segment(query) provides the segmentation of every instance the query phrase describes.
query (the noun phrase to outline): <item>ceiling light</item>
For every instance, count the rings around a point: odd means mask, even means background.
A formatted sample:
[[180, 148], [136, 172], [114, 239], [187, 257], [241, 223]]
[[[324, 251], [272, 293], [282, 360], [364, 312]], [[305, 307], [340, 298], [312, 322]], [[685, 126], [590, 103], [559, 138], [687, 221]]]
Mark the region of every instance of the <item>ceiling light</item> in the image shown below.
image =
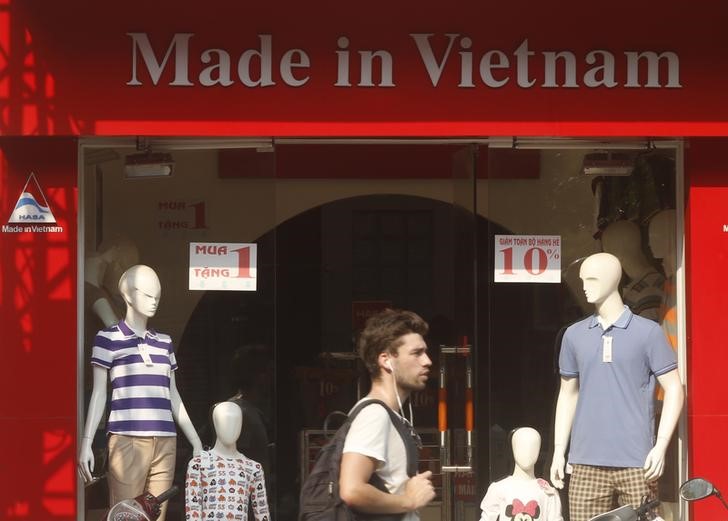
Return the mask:
[[171, 154], [155, 152], [144, 152], [140, 153], [127, 155], [125, 159], [125, 174], [126, 178], [138, 178], [167, 177], [172, 175], [174, 167], [174, 161]]
[[624, 152], [601, 151], [586, 154], [583, 161], [582, 170], [585, 175], [594, 176], [630, 176], [634, 169], [634, 155]]

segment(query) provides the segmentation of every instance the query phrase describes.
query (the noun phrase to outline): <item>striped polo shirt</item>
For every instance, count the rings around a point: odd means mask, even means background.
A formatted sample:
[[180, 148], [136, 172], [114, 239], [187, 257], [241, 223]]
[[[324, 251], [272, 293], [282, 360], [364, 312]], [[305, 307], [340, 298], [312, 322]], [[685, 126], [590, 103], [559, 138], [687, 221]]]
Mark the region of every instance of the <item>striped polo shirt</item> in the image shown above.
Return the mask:
[[[108, 433], [136, 436], [176, 436], [176, 429], [171, 409], [170, 388], [171, 371], [178, 369], [170, 336], [149, 329], [143, 339], [138, 336], [122, 321], [115, 325], [98, 332], [95, 338], [92, 353], [91, 364], [108, 369], [112, 391], [109, 419], [107, 429]], [[140, 352], [140, 346], [146, 349], [151, 359], [151, 366], [145, 363]]]

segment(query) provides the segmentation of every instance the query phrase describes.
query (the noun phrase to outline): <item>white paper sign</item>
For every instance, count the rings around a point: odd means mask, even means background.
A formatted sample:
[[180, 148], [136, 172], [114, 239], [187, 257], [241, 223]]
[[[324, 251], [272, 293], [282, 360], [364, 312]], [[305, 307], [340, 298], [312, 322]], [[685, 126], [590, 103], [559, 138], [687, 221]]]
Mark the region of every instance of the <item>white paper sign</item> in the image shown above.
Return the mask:
[[257, 279], [257, 244], [253, 243], [190, 243], [189, 286], [189, 290], [217, 290], [240, 291], [255, 291]]
[[498, 282], [561, 283], [561, 236], [548, 235], [496, 235], [494, 249], [495, 263], [494, 281]]

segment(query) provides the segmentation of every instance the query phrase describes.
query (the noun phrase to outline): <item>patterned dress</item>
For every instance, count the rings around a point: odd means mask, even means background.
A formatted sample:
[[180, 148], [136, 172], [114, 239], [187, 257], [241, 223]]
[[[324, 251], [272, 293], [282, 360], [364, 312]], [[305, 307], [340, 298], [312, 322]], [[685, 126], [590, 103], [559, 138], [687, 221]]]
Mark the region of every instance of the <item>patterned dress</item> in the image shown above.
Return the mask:
[[250, 503], [256, 521], [269, 521], [270, 517], [267, 500], [263, 468], [259, 463], [242, 455], [233, 458], [223, 457], [212, 451], [204, 451], [189, 462], [186, 475], [185, 494], [185, 520], [190, 521], [248, 521], [248, 504]]

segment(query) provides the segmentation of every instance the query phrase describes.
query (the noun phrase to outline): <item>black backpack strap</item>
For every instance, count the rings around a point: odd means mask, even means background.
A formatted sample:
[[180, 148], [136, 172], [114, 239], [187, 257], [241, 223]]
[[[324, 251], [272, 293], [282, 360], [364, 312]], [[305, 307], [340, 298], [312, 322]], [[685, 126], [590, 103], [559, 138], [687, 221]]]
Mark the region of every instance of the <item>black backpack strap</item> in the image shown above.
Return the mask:
[[407, 463], [407, 473], [410, 478], [417, 474], [419, 465], [419, 454], [417, 444], [414, 438], [415, 435], [414, 430], [402, 417], [397, 414], [382, 401], [377, 399], [366, 399], [357, 404], [350, 412], [348, 416], [348, 422], [351, 423], [358, 414], [366, 407], [373, 404], [377, 404], [381, 406], [388, 412], [391, 422], [400, 435], [405, 448]]

